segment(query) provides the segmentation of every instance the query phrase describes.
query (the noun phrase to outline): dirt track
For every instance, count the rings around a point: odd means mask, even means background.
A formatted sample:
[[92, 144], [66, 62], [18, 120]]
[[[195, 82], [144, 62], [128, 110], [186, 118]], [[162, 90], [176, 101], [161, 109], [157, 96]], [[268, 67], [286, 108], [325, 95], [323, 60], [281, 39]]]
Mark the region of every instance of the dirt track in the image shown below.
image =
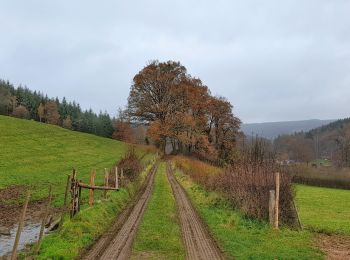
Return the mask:
[[350, 237], [346, 236], [338, 235], [330, 235], [320, 234], [317, 238], [317, 243], [320, 248], [326, 255], [326, 259], [333, 260], [337, 260], [350, 259]]
[[146, 181], [146, 186], [143, 193], [134, 205], [134, 207], [131, 207], [126, 210], [120, 215], [108, 234], [105, 234], [83, 257], [83, 259], [129, 259], [134, 238], [136, 234], [137, 228], [143, 216], [153, 188], [154, 178], [155, 174], [157, 170], [157, 165], [152, 170]]
[[168, 163], [167, 171], [167, 175], [173, 191], [176, 200], [181, 227], [183, 239], [185, 246], [187, 259], [206, 259], [210, 260], [219, 259], [224, 259], [224, 258], [220, 251], [215, 242], [211, 237], [206, 228], [197, 214], [195, 210], [192, 206], [184, 191], [177, 181], [173, 175], [170, 165]]

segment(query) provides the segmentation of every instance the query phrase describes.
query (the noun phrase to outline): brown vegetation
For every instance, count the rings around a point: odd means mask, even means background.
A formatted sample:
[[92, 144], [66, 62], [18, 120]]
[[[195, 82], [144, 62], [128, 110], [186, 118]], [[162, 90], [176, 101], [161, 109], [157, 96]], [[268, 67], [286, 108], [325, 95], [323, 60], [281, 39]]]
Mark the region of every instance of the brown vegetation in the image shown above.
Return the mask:
[[47, 123], [57, 125], [59, 125], [60, 121], [60, 116], [58, 112], [58, 108], [57, 103], [53, 101], [50, 101], [45, 104], [44, 115], [45, 118]]
[[12, 113], [13, 116], [18, 118], [25, 119], [29, 118], [29, 113], [27, 109], [23, 106], [19, 106], [15, 108]]
[[44, 120], [45, 112], [45, 108], [43, 104], [41, 102], [39, 106], [37, 109], [38, 117], [39, 117], [39, 121], [42, 122], [43, 118]]
[[298, 165], [296, 166], [287, 168], [289, 172], [293, 175], [293, 182], [303, 184], [324, 187], [335, 188], [350, 189], [350, 168], [344, 168], [340, 169], [335, 167], [323, 167], [315, 168], [310, 166], [304, 165]]
[[298, 135], [281, 136], [277, 138], [274, 142], [274, 146], [278, 153], [277, 155], [279, 160], [283, 161], [286, 160], [293, 160], [299, 162], [304, 162], [308, 163], [316, 157], [314, 149], [314, 144], [313, 140], [304, 138], [304, 136], [297, 134]]
[[119, 169], [123, 169], [123, 173], [124, 177], [125, 178], [130, 181], [134, 181], [141, 172], [142, 170], [142, 165], [140, 160], [137, 156], [135, 152], [134, 148], [130, 148], [123, 158], [122, 159], [117, 165]]
[[269, 191], [275, 189], [275, 177], [274, 172], [281, 171], [280, 204], [280, 218], [282, 223], [292, 226], [296, 225], [297, 218], [293, 203], [294, 194], [290, 175], [283, 172], [275, 162], [274, 157], [264, 149], [263, 144], [257, 139], [253, 144], [242, 151], [239, 161], [234, 165], [222, 170], [199, 161], [187, 159], [180, 157], [175, 157], [176, 165], [180, 168], [195, 181], [203, 186], [208, 190], [218, 192], [230, 200], [235, 207], [240, 209], [246, 216], [266, 220], [268, 220], [269, 208]]
[[173, 153], [196, 154], [202, 158], [223, 163], [230, 163], [234, 160], [236, 137], [240, 124], [240, 120], [232, 114], [232, 106], [226, 99], [211, 96], [209, 89], [199, 79], [191, 77], [187, 72], [186, 68], [178, 62], [169, 61], [163, 62], [154, 61], [142, 69], [134, 78], [128, 101], [128, 111], [133, 120], [149, 123], [148, 135], [153, 141], [153, 142], [164, 150], [167, 143], [171, 144]]
[[72, 129], [72, 120], [70, 116], [68, 115], [63, 121], [63, 122], [62, 126], [67, 129]]
[[133, 141], [133, 132], [129, 122], [125, 122], [118, 120], [117, 120], [114, 125], [114, 129], [115, 129], [112, 135], [112, 138], [117, 140], [132, 143]]
[[290, 159], [299, 162], [305, 162], [307, 163], [315, 159], [329, 159], [338, 167], [350, 167], [350, 118], [345, 118], [347, 119], [338, 120], [329, 124], [312, 130], [306, 133], [301, 132], [291, 135], [280, 136], [274, 140], [274, 145], [278, 156], [280, 160], [285, 160]]

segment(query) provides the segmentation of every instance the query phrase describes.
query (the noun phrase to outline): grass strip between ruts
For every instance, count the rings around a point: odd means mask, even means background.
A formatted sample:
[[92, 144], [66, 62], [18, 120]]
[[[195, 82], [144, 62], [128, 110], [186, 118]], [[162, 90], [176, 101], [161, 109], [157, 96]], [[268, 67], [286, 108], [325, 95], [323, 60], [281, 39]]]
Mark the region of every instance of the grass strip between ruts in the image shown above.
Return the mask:
[[184, 247], [182, 242], [180, 226], [177, 217], [175, 200], [172, 191], [171, 187], [166, 175], [166, 165], [163, 161], [160, 165], [156, 174], [153, 191], [143, 219], [139, 227], [133, 247], [132, 259], [185, 259], [185, 254]]

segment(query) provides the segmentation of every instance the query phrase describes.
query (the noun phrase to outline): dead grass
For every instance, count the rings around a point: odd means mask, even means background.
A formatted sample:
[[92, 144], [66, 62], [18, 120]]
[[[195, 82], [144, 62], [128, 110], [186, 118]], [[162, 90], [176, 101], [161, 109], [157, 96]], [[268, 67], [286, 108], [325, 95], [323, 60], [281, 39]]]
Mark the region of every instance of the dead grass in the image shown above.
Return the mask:
[[293, 182], [303, 184], [316, 186], [333, 188], [350, 189], [350, 169], [346, 168], [326, 167], [315, 168], [310, 166], [304, 165], [298, 165], [288, 170], [293, 174]]
[[[264, 220], [268, 220], [269, 190], [275, 189], [275, 172], [280, 170], [273, 160], [265, 160], [255, 163], [243, 160], [238, 164], [225, 169], [221, 169], [207, 164], [200, 161], [180, 156], [176, 156], [174, 160], [176, 164], [182, 171], [190, 176], [196, 182], [209, 191], [213, 191], [218, 192], [231, 201], [234, 206], [242, 211], [246, 216]], [[290, 175], [283, 173], [281, 175], [280, 200], [280, 218], [282, 223], [293, 226], [296, 224], [296, 216], [293, 204], [294, 193]]]

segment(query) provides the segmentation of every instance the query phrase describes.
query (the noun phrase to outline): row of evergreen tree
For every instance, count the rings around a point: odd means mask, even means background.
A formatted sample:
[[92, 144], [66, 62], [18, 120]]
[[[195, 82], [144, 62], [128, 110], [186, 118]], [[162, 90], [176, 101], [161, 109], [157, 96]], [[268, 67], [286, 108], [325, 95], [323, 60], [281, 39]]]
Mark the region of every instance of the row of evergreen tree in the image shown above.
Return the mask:
[[111, 138], [114, 130], [113, 125], [113, 120], [107, 112], [94, 113], [91, 109], [87, 110], [82, 110], [79, 104], [74, 101], [69, 103], [64, 96], [62, 100], [56, 98], [50, 98], [42, 93], [41, 92], [33, 91], [25, 87], [20, 86], [16, 87], [8, 81], [2, 80], [0, 78], [0, 114], [14, 116], [62, 126], [74, 130]]

